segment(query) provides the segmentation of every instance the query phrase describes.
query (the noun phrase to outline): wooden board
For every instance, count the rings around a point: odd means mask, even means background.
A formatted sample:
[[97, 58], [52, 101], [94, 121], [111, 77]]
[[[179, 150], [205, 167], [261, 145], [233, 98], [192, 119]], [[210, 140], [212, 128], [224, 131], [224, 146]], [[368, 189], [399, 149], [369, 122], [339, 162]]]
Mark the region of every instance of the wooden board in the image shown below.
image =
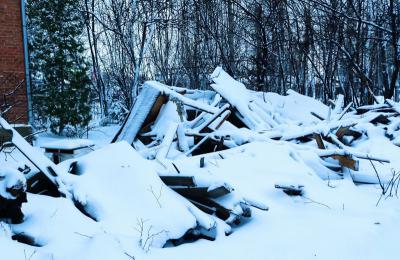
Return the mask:
[[142, 90], [136, 99], [130, 111], [121, 127], [117, 133], [113, 138], [112, 143], [120, 141], [125, 141], [132, 145], [137, 135], [146, 123], [146, 121], [150, 120], [154, 115], [156, 110], [160, 108], [162, 104], [162, 98], [160, 99], [161, 92], [157, 89], [148, 85]]
[[349, 156], [338, 155], [334, 155], [330, 157], [334, 158], [332, 159], [338, 160], [340, 165], [347, 168], [351, 169], [355, 171], [358, 171], [359, 169], [359, 161], [357, 160], [355, 160]]
[[156, 100], [153, 106], [145, 120], [142, 127], [141, 132], [146, 132], [151, 130], [150, 127], [150, 125], [154, 122], [158, 115], [162, 106], [168, 102], [168, 97], [164, 95], [160, 95]]
[[197, 186], [195, 184], [194, 177], [192, 176], [160, 176], [161, 179], [166, 185], [171, 186], [178, 186], [189, 187], [193, 187]]
[[349, 127], [341, 127], [336, 131], [336, 135], [340, 141], [345, 136], [351, 136], [355, 138], [356, 139], [360, 137], [361, 137], [362, 134], [359, 132], [349, 129]]
[[317, 133], [314, 133], [314, 137], [316, 141], [317, 145], [319, 149], [326, 149], [326, 148], [323, 141], [321, 134]]
[[230, 192], [226, 187], [222, 186], [216, 188], [209, 191], [208, 192], [209, 187], [170, 187], [174, 190], [181, 195], [185, 197], [192, 198], [205, 197], [216, 198], [221, 197], [225, 195], [230, 193]]

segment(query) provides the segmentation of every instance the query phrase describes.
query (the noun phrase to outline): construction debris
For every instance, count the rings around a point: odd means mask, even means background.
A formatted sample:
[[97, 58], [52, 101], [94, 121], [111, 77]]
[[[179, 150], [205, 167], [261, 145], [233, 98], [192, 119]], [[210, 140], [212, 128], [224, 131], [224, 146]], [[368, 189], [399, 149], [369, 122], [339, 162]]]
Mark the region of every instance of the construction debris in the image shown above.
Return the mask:
[[[37, 152], [12, 126], [4, 119], [0, 117], [0, 124], [2, 128], [9, 131], [12, 137], [12, 142], [19, 151], [36, 167], [39, 172], [33, 172], [27, 176], [28, 182], [28, 192], [31, 188], [41, 193], [56, 196], [62, 195], [67, 196], [68, 192], [64, 183], [60, 179], [61, 176], [65, 176], [65, 173], [59, 171], [54, 163], [44, 155]], [[36, 185], [40, 185], [40, 188], [35, 187]], [[39, 183], [38, 180], [45, 180]]]
[[[249, 91], [243, 84], [233, 79], [221, 68], [217, 68], [211, 75], [213, 91], [190, 90], [168, 86], [152, 81], [145, 83], [130, 113], [113, 141], [125, 140], [130, 143], [144, 156], [148, 159], [155, 159], [166, 167], [167, 161], [189, 156], [199, 155], [223, 150], [239, 146], [252, 141], [266, 141], [271, 139], [291, 142], [297, 145], [315, 140], [317, 147], [306, 145], [299, 149], [310, 149], [320, 157], [324, 164], [335, 170], [338, 175], [342, 175], [340, 168], [344, 167], [357, 172], [360, 168], [360, 160], [370, 160], [388, 164], [389, 159], [356, 150], [350, 146], [365, 134], [358, 126], [368, 124], [388, 125], [388, 134], [393, 134], [400, 124], [400, 120], [392, 120], [400, 113], [396, 112], [397, 105], [389, 100], [387, 104], [361, 107], [355, 110], [352, 103], [345, 105], [343, 95], [338, 95], [336, 101], [331, 101], [331, 108], [290, 90], [286, 99], [275, 94], [266, 95]], [[293, 112], [299, 101], [303, 102], [303, 106], [311, 105], [299, 116]], [[204, 168], [204, 158], [199, 165]], [[144, 106], [144, 100], [148, 100]], [[400, 143], [397, 139], [393, 141]]]
[[[343, 178], [345, 172], [349, 172], [354, 182], [373, 183], [382, 182], [382, 177], [367, 175], [376, 172], [375, 162], [382, 166], [391, 162], [381, 153], [375, 154], [368, 148], [360, 149], [361, 145], [371, 139], [377, 131], [383, 131], [385, 138], [390, 139], [390, 145], [400, 145], [400, 105], [390, 100], [383, 104], [355, 108], [353, 103], [345, 104], [344, 96], [340, 95], [327, 106], [318, 101], [289, 90], [287, 97], [271, 93], [260, 93], [251, 91], [228, 75], [222, 68], [217, 68], [211, 76], [213, 90], [192, 90], [165, 85], [154, 81], [145, 82], [128, 115], [109, 146], [85, 156], [59, 163], [58, 159], [53, 162], [38, 152], [4, 120], [0, 119], [1, 126], [12, 135], [12, 142], [37, 169], [26, 174], [28, 181], [28, 192], [62, 195], [70, 199], [83, 214], [99, 222], [108, 223], [118, 223], [113, 211], [121, 212], [126, 215], [138, 217], [137, 204], [141, 204], [142, 214], [149, 218], [160, 215], [169, 216], [167, 223], [157, 217], [154, 225], [161, 234], [164, 227], [175, 232], [162, 234], [157, 241], [159, 247], [167, 243], [180, 244], [187, 240], [200, 238], [215, 239], [216, 223], [211, 215], [223, 221], [226, 235], [232, 231], [231, 226], [239, 224], [252, 216], [251, 207], [266, 211], [268, 207], [262, 202], [248, 199], [226, 181], [206, 172], [210, 165], [225, 159], [228, 150], [253, 142], [268, 142], [283, 143], [293, 149], [288, 153], [292, 159], [315, 170], [322, 179], [327, 180]], [[276, 184], [276, 188], [291, 196], [302, 196], [305, 186]], [[192, 220], [183, 224], [179, 230], [174, 228], [177, 223], [168, 210], [173, 209]], [[196, 156], [196, 170], [180, 166], [173, 162]], [[46, 150], [60, 154], [62, 149], [46, 146]], [[124, 158], [113, 158], [113, 153], [118, 149]], [[109, 197], [117, 199], [118, 203], [105, 199]], [[161, 200], [162, 195], [168, 197], [168, 202]], [[152, 204], [151, 210], [146, 209], [146, 203]], [[92, 146], [87, 144], [69, 150]], [[146, 193], [138, 197], [137, 190]], [[301, 111], [297, 109], [299, 105], [304, 106]], [[115, 189], [107, 189], [112, 184]], [[118, 230], [122, 227], [112, 227]], [[128, 228], [124, 225], [121, 230]], [[164, 190], [165, 185], [170, 188]]]

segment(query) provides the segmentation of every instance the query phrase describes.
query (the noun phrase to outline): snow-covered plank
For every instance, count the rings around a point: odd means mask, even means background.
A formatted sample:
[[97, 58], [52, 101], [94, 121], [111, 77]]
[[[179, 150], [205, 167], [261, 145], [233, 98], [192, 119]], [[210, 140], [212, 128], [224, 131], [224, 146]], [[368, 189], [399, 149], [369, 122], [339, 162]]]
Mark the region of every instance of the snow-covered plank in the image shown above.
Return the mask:
[[249, 92], [243, 84], [235, 80], [229, 75], [220, 67], [217, 67], [212, 74], [211, 77], [214, 83], [210, 86], [230, 103], [237, 111], [239, 115], [237, 115], [246, 126], [253, 130], [266, 130], [272, 127], [267, 123], [263, 117], [263, 112], [261, 115], [258, 113], [260, 109], [255, 110], [251, 103], [253, 100]]
[[63, 177], [67, 174], [58, 170], [56, 165], [48, 158], [44, 154], [40, 153], [36, 150], [15, 130], [4, 118], [0, 117], [0, 125], [5, 129], [12, 133], [12, 142], [23, 155], [37, 168], [53, 183], [58, 187], [59, 191], [65, 195], [69, 194], [64, 184], [59, 177]]
[[184, 103], [184, 105], [192, 107], [200, 110], [205, 112], [213, 114], [217, 112], [218, 110], [217, 108], [194, 100], [184, 96], [176, 92], [171, 89], [166, 85], [156, 81], [148, 81], [144, 83], [144, 86], [150, 86], [159, 91], [163, 94], [177, 99]]
[[122, 125], [120, 129], [112, 141], [113, 142], [125, 141], [132, 145], [137, 135], [141, 129], [146, 120], [153, 109], [160, 109], [161, 105], [166, 101], [162, 96], [159, 90], [148, 85], [144, 85], [141, 92], [136, 99], [126, 119]]
[[166, 159], [171, 145], [175, 136], [177, 131], [178, 125], [177, 123], [171, 123], [168, 127], [163, 140], [161, 144], [160, 143], [160, 148], [158, 152], [157, 153], [156, 158], [161, 161], [162, 160]]
[[55, 141], [45, 143], [41, 145], [41, 148], [47, 149], [58, 150], [75, 150], [89, 147], [94, 146], [94, 142], [92, 140], [86, 139], [64, 139]]

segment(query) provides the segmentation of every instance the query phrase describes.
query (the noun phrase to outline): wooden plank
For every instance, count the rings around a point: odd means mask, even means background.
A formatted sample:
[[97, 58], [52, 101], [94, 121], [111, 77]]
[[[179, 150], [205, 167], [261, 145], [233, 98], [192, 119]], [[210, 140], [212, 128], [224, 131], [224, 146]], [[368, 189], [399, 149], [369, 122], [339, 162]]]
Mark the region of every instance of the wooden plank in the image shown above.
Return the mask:
[[158, 96], [154, 104], [144, 122], [141, 129], [141, 132], [146, 132], [150, 130], [150, 125], [154, 122], [158, 115], [162, 106], [168, 102], [168, 97], [164, 95], [159, 95], [161, 96]]
[[191, 198], [202, 197], [206, 197], [207, 195], [207, 193], [208, 187], [171, 187], [172, 189], [181, 195], [185, 197]]
[[[58, 171], [56, 165], [48, 158], [43, 154], [39, 153], [10, 125], [9, 125], [7, 121], [0, 116], [0, 125], [5, 129], [12, 131], [12, 142], [23, 155], [38, 169], [44, 173], [47, 178], [55, 185], [58, 187], [61, 192], [67, 193], [68, 189], [65, 187], [64, 183], [59, 180], [58, 177], [67, 174], [61, 171]], [[61, 195], [67, 195], [66, 193]]]
[[230, 193], [232, 191], [228, 190], [225, 186], [221, 186], [219, 187], [218, 187], [207, 192], [208, 196], [212, 198], [217, 198], [221, 197]]
[[371, 105], [361, 106], [357, 108], [356, 107], [357, 114], [362, 114], [366, 113], [370, 111], [387, 110], [389, 109], [394, 110], [389, 106], [391, 105], [385, 104], [373, 104], [375, 105]]
[[195, 181], [193, 176], [160, 176], [161, 179], [166, 185], [171, 186], [179, 186], [190, 187], [194, 187], [196, 186]]
[[150, 121], [155, 120], [152, 118], [158, 114], [159, 109], [163, 103], [163, 98], [160, 98], [161, 94], [160, 90], [148, 85], [146, 85], [142, 90], [135, 100], [133, 105], [120, 129], [114, 137], [112, 143], [123, 140], [128, 142], [128, 143], [132, 144], [140, 130]]
[[215, 215], [219, 218], [223, 220], [227, 220], [231, 215], [231, 210], [228, 209], [219, 204], [211, 199], [204, 197], [198, 197], [193, 199], [193, 201], [197, 201], [196, 202], [209, 208], [211, 208], [215, 211]]
[[326, 148], [323, 141], [321, 134], [317, 133], [314, 133], [314, 137], [316, 141], [317, 145], [319, 149], [326, 149]]
[[340, 127], [336, 132], [335, 134], [339, 140], [343, 140], [341, 139], [345, 136], [351, 136], [355, 138], [356, 139], [362, 136], [362, 134], [356, 131], [349, 129], [349, 127]]
[[380, 123], [383, 124], [389, 124], [390, 122], [390, 121], [387, 116], [381, 114], [375, 118], [370, 122], [374, 124]]
[[[18, 126], [14, 126], [14, 129], [31, 144], [32, 144], [32, 127], [29, 125], [16, 125]], [[3, 145], [4, 143], [11, 142], [12, 138], [12, 131], [2, 128], [0, 128], [0, 145]]]
[[325, 120], [326, 119], [316, 113], [314, 112], [310, 112], [311, 114], [312, 115], [322, 121], [323, 121]]
[[340, 165], [347, 168], [351, 169], [355, 171], [358, 171], [359, 169], [359, 161], [357, 160], [352, 159], [350, 156], [336, 155], [334, 155], [330, 157], [334, 158], [332, 159], [338, 160]]
[[[201, 132], [205, 129], [216, 120], [226, 111], [230, 108], [230, 104], [226, 104], [220, 108], [219, 109], [216, 113], [212, 115], [200, 125], [194, 129], [197, 130], [195, 131]], [[227, 118], [230, 114], [231, 113], [227, 114], [225, 112], [224, 118]]]
[[61, 154], [74, 154], [74, 151], [78, 149], [52, 149], [54, 148], [50, 149], [46, 148], [45, 151], [46, 153]]
[[170, 123], [170, 124], [164, 136], [164, 138], [160, 145], [160, 149], [158, 151], [156, 155], [156, 158], [161, 161], [162, 160], [166, 159], [171, 145], [173, 141], [177, 131], [178, 125], [177, 123]]
[[[330, 157], [336, 160], [338, 160], [340, 165], [344, 167], [349, 168], [355, 171], [358, 171], [359, 167], [359, 162], [358, 160], [354, 160], [351, 156], [345, 155], [339, 155], [333, 154], [325, 157]], [[325, 150], [326, 148], [323, 142], [322, 136], [320, 134], [316, 133], [315, 132], [314, 137], [317, 143], [319, 149]], [[342, 132], [344, 131], [346, 130], [342, 130]]]
[[339, 140], [343, 138], [346, 134], [349, 129], [349, 127], [341, 127], [336, 131], [336, 135]]
[[218, 198], [230, 193], [230, 189], [229, 191], [225, 186], [221, 186], [216, 188], [209, 191], [208, 189], [210, 188], [206, 187], [170, 187], [174, 190], [181, 195], [185, 197], [194, 198], [199, 197], [203, 197]]
[[204, 205], [203, 204], [196, 201], [192, 199], [189, 199], [189, 201], [195, 205], [197, 207], [204, 212], [208, 214], [212, 214], [211, 215], [216, 213], [216, 209], [215, 208]]

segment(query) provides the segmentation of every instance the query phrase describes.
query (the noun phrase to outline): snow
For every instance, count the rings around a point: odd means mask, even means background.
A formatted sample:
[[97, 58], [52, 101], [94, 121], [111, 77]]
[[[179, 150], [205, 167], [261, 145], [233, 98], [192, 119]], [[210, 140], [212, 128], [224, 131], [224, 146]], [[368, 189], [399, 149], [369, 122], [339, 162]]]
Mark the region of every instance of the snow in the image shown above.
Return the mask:
[[158, 116], [155, 121], [153, 128], [152, 126], [152, 131], [148, 134], [155, 134], [157, 137], [157, 139], [162, 140], [164, 136], [168, 130], [170, 124], [175, 123], [179, 123], [180, 121], [179, 115], [178, 115], [177, 111], [177, 107], [175, 103], [170, 101], [169, 101], [161, 107], [160, 112]]
[[[173, 248], [151, 250], [149, 259], [187, 259], [188, 254], [194, 259], [203, 259], [205, 254], [212, 259], [222, 257], [228, 259], [311, 259], [379, 259], [384, 255], [386, 259], [396, 259], [397, 249], [395, 238], [398, 231], [398, 220], [399, 206], [396, 198], [386, 200], [376, 208], [376, 202], [379, 197], [379, 190], [372, 186], [356, 186], [348, 179], [327, 182], [320, 179], [315, 172], [304, 165], [289, 145], [283, 143], [267, 142], [259, 143], [255, 142], [222, 153], [224, 158], [216, 157], [208, 160], [207, 167], [199, 170], [205, 173], [212, 173], [228, 181], [244, 194], [269, 206], [269, 212], [254, 210], [253, 219], [244, 225], [234, 230], [233, 234], [227, 237], [220, 234], [215, 242], [202, 241]], [[304, 184], [305, 197], [290, 197], [273, 186], [278, 183]], [[193, 168], [198, 158], [192, 157], [176, 162], [179, 168]]]
[[[70, 188], [75, 200], [84, 206], [86, 212], [104, 226], [116, 233], [129, 235], [136, 232], [134, 228], [140, 228], [140, 221], [144, 221], [144, 232], [150, 232], [157, 235], [152, 239], [152, 246], [161, 247], [170, 239], [177, 239], [181, 237], [190, 229], [196, 227], [196, 218], [188, 205], [183, 204], [180, 196], [173, 192], [159, 179], [153, 162], [143, 159], [127, 142], [119, 142], [100, 149], [80, 158], [78, 164], [80, 175], [70, 181]], [[61, 167], [67, 168], [69, 162], [63, 162]]]
[[274, 112], [288, 120], [294, 121], [303, 124], [307, 124], [319, 122], [319, 120], [310, 113], [312, 112], [316, 113], [325, 118], [327, 117], [328, 113], [328, 107], [319, 101], [310, 97], [305, 96], [298, 93], [293, 90], [289, 89], [286, 96], [282, 96], [276, 93], [268, 92], [269, 93], [258, 92], [254, 92], [253, 96], [257, 96], [258, 100], [264, 100], [268, 103], [274, 108]]
[[53, 141], [51, 142], [42, 144], [41, 146], [42, 148], [51, 149], [68, 150], [72, 150], [76, 149], [89, 147], [94, 145], [93, 141], [86, 139], [65, 139], [61, 140]]
[[[124, 251], [117, 242], [117, 235], [111, 234], [102, 226], [79, 212], [70, 200], [63, 198], [53, 198], [46, 196], [32, 194], [28, 194], [28, 203], [22, 205], [25, 216], [25, 222], [18, 225], [11, 225], [11, 229], [14, 234], [23, 234], [26, 236], [33, 237], [37, 247], [25, 246], [24, 252], [21, 248], [18, 256], [9, 259], [26, 259], [34, 252], [36, 257], [32, 259], [61, 259], [66, 260], [75, 258], [86, 259], [127, 259], [124, 255]], [[27, 256], [24, 258], [23, 251]]]
[[[154, 165], [142, 159], [125, 143], [117, 143], [80, 158], [85, 174], [76, 177], [74, 190], [93, 206], [100, 221], [96, 222], [80, 213], [69, 199], [53, 198], [40, 195], [28, 194], [28, 202], [22, 206], [26, 219], [22, 225], [11, 225], [9, 232], [31, 235], [41, 247], [33, 247], [11, 240], [9, 235], [0, 237], [0, 247], [8, 249], [0, 251], [0, 259], [25, 259], [24, 252], [28, 256], [35, 252], [33, 259], [130, 259], [125, 253], [139, 259], [193, 259], [215, 258], [240, 259], [261, 259], [265, 258], [278, 259], [379, 259], [384, 255], [386, 259], [397, 259], [397, 242], [400, 207], [396, 198], [385, 199], [376, 207], [380, 190], [375, 186], [355, 186], [349, 178], [326, 181], [321, 180], [315, 170], [307, 166], [293, 147], [283, 142], [251, 142], [240, 147], [220, 152], [224, 159], [213, 154], [206, 156], [206, 168], [198, 168], [199, 156], [176, 160], [176, 164], [183, 171], [205, 176], [212, 175], [216, 179], [223, 179], [248, 198], [271, 208], [268, 212], [255, 209], [251, 221], [235, 228], [230, 236], [225, 236], [225, 226], [217, 218], [217, 241], [202, 240], [176, 247], [157, 248], [166, 238], [159, 236], [147, 253], [140, 247], [136, 221], [137, 209], [156, 212], [156, 218], [151, 222], [154, 226], [169, 225], [180, 228], [193, 225], [196, 221], [211, 225], [209, 218], [200, 212], [192, 213], [193, 207], [189, 207], [183, 200], [178, 203], [177, 195], [165, 188], [161, 200], [163, 209], [158, 208], [156, 200], [147, 189], [150, 181], [156, 193], [159, 182], [155, 175]], [[304, 185], [305, 197], [290, 197], [273, 186], [277, 183]], [[177, 204], [171, 208], [167, 199]], [[131, 195], [141, 195], [140, 200]], [[111, 155], [114, 160], [105, 160]], [[190, 209], [188, 214], [183, 205]]]

